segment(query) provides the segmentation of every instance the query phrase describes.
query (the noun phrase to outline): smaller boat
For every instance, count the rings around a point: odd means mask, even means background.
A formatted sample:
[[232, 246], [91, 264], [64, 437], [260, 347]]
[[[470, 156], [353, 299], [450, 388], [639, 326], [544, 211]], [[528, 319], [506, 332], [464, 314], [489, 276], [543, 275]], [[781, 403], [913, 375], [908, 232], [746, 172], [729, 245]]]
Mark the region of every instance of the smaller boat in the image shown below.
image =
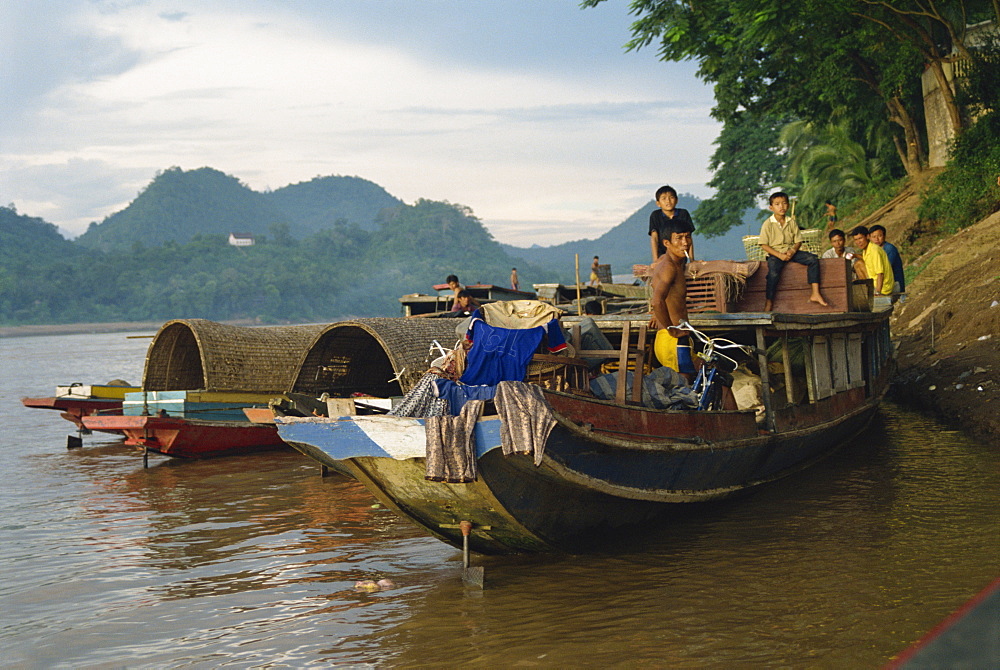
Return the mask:
[[57, 386], [55, 395], [47, 397], [26, 397], [21, 399], [23, 405], [30, 408], [46, 409], [60, 411], [60, 416], [76, 425], [78, 429], [85, 430], [81, 417], [100, 414], [105, 415], [121, 414], [125, 394], [141, 390], [121, 380], [114, 380], [104, 385], [88, 385], [77, 383], [64, 386]]
[[108, 416], [95, 415], [83, 417], [83, 423], [90, 430], [125, 433], [125, 445], [141, 447], [146, 450], [181, 458], [202, 458], [229, 455], [284, 447], [273, 424], [252, 423], [248, 421], [208, 420], [183, 418], [164, 415], [128, 415]]
[[[450, 312], [455, 297], [451, 288], [446, 284], [439, 284], [431, 287], [436, 291], [435, 295], [416, 293], [401, 296], [399, 300], [403, 307], [404, 316], [427, 316], [434, 315], [447, 316]], [[535, 299], [537, 295], [533, 292], [527, 292], [490, 284], [473, 284], [464, 286], [480, 304], [484, 304], [499, 301]]]
[[105, 432], [117, 432], [125, 434], [125, 444], [170, 456], [185, 458], [204, 458], [284, 447], [273, 424], [253, 423], [247, 419], [243, 409], [255, 406], [267, 407], [275, 395], [264, 393], [189, 391], [141, 391], [125, 394], [121, 415], [112, 416], [100, 415], [84, 416], [81, 421], [87, 429]]

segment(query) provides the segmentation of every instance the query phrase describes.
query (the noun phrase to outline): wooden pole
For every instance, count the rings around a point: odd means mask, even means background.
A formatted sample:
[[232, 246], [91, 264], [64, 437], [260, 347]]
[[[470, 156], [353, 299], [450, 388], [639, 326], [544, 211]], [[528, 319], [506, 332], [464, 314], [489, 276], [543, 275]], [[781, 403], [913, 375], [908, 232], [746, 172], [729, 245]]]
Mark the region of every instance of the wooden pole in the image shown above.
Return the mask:
[[783, 334], [781, 343], [782, 353], [782, 363], [784, 371], [784, 378], [786, 394], [786, 399], [789, 405], [794, 404], [794, 384], [792, 376], [792, 369], [787, 334]]
[[761, 379], [762, 383], [762, 399], [764, 403], [766, 424], [767, 428], [772, 432], [776, 432], [770, 387], [770, 381], [768, 368], [765, 341], [763, 328], [757, 326], [756, 331], [756, 341], [758, 352], [758, 362], [760, 366]]
[[582, 308], [581, 289], [579, 263], [579, 256], [577, 252], [575, 255], [575, 269], [576, 281], [577, 303], [578, 316], [582, 316], [583, 313]]

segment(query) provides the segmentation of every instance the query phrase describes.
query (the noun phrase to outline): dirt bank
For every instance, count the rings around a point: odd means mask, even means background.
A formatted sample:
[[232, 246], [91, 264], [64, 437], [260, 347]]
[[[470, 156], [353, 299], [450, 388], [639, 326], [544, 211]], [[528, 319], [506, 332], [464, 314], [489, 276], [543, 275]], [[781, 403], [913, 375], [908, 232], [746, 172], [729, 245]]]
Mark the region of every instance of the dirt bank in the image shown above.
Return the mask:
[[899, 400], [935, 414], [946, 422], [994, 446], [1000, 446], [1000, 282], [1000, 211], [953, 236], [935, 241], [930, 233], [920, 231], [916, 213], [918, 188], [883, 217], [874, 217], [866, 221], [866, 226], [881, 223], [886, 226], [891, 241], [897, 241], [909, 269], [917, 274], [907, 287], [907, 299], [897, 305], [892, 324], [899, 367], [892, 395]]

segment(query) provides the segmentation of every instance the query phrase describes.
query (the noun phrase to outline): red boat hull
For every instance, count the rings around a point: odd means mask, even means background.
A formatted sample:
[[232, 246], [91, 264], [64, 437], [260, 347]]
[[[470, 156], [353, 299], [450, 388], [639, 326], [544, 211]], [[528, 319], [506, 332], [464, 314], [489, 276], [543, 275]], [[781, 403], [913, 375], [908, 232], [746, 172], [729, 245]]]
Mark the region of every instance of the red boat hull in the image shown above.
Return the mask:
[[60, 416], [81, 428], [83, 428], [82, 417], [100, 414], [109, 415], [121, 414], [123, 403], [121, 399], [106, 399], [63, 396], [56, 397], [22, 398], [22, 404], [27, 407], [33, 408], [57, 410], [61, 411]]
[[203, 458], [286, 447], [278, 436], [275, 425], [187, 419], [174, 417], [121, 415], [117, 416], [85, 416], [82, 420], [84, 426], [92, 430], [108, 432], [115, 431], [124, 433], [126, 445], [138, 446], [170, 456], [185, 458]]

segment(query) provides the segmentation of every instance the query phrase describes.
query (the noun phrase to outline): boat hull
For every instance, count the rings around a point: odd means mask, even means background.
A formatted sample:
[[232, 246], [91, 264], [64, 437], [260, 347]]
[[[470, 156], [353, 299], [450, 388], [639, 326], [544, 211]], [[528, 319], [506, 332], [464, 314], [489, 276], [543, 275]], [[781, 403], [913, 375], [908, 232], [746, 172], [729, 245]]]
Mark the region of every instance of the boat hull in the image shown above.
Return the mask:
[[92, 430], [105, 431], [116, 431], [124, 433], [126, 445], [142, 447], [165, 455], [183, 458], [206, 458], [280, 448], [285, 446], [277, 434], [275, 426], [267, 424], [254, 424], [246, 422], [215, 421], [153, 416], [124, 416], [89, 416], [82, 419], [84, 426]]
[[108, 415], [122, 414], [122, 399], [93, 398], [69, 396], [54, 396], [56, 397], [22, 398], [22, 404], [30, 408], [47, 409], [59, 411], [61, 417], [71, 422], [79, 428], [84, 428], [82, 417], [99, 414]]
[[[749, 425], [737, 419], [729, 437], [719, 415], [657, 411], [644, 418], [642, 408], [616, 408], [623, 423], [634, 428], [651, 419], [668, 438], [645, 434], [639, 439], [623, 439], [618, 431], [592, 431], [558, 411], [599, 416], [599, 401], [550, 396], [558, 422], [548, 439], [541, 464], [536, 467], [530, 455], [504, 455], [500, 447], [498, 417], [481, 419], [476, 429], [478, 479], [470, 483], [449, 483], [425, 480], [423, 421], [415, 419], [395, 419], [393, 431], [376, 431], [366, 427], [379, 422], [377, 418], [364, 419], [361, 429], [353, 417], [279, 424], [279, 432], [289, 444], [311, 458], [364, 484], [380, 501], [440, 539], [459, 548], [463, 542], [458, 523], [465, 519], [473, 523], [469, 546], [478, 553], [493, 554], [561, 550], [574, 551], [600, 543], [601, 537], [627, 527], [668, 520], [673, 515], [690, 511], [691, 505], [740, 495], [790, 475], [815, 462], [865, 428], [878, 406], [874, 400], [853, 405], [853, 409], [805, 429], [779, 434], [758, 434], [750, 414]], [[683, 437], [685, 432], [719, 435], [717, 441]]]

